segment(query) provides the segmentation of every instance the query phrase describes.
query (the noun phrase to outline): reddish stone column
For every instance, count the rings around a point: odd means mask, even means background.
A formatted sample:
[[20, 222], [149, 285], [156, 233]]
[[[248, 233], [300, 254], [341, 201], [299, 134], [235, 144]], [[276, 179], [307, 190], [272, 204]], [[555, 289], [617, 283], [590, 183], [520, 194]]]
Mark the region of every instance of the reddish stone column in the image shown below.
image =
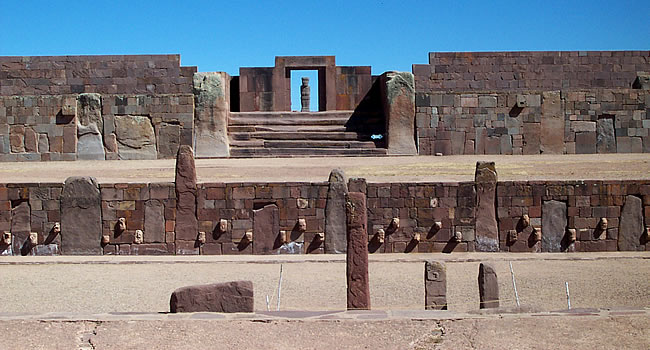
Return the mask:
[[367, 220], [366, 201], [365, 194], [356, 192], [352, 192], [348, 194], [346, 206], [347, 230], [347, 310], [370, 310], [370, 298], [368, 268], [368, 251]]
[[491, 264], [481, 263], [479, 266], [479, 270], [478, 281], [480, 301], [480, 308], [499, 308], [499, 291], [497, 275], [494, 268]]
[[489, 162], [479, 161], [476, 165], [475, 177], [476, 191], [476, 216], [475, 223], [476, 251], [499, 251], [499, 246], [498, 225], [496, 215], [496, 197], [497, 175], [494, 162]]
[[181, 145], [178, 152], [176, 163], [176, 168], [175, 187], [177, 200], [176, 225], [175, 223], [176, 240], [194, 241], [197, 237], [198, 231], [198, 224], [196, 212], [196, 194], [197, 196], [196, 173], [193, 152], [192, 148], [187, 145]]

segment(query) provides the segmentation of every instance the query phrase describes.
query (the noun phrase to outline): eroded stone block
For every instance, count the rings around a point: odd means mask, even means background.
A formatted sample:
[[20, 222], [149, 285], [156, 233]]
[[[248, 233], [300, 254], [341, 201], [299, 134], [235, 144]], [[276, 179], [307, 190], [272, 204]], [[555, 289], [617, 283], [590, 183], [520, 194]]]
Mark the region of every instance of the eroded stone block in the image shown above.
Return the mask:
[[425, 309], [428, 310], [447, 310], [446, 287], [446, 267], [443, 262], [433, 261], [425, 261]]
[[335, 169], [330, 173], [329, 180], [329, 185], [327, 195], [325, 225], [325, 252], [337, 254], [346, 252], [346, 209], [345, 205], [346, 201], [346, 196], [348, 192], [347, 179], [342, 169]]
[[627, 195], [621, 213], [619, 224], [618, 250], [623, 251], [630, 251], [643, 250], [644, 246], [641, 244], [644, 234], [643, 207], [641, 198], [631, 195]]
[[65, 181], [61, 198], [61, 250], [63, 254], [82, 255], [100, 255], [102, 251], [100, 243], [102, 232], [101, 197], [98, 184], [95, 179], [91, 177], [70, 177]]
[[174, 313], [183, 312], [220, 312], [224, 313], [253, 312], [254, 304], [254, 296], [253, 283], [250, 281], [236, 281], [232, 282], [183, 287], [175, 290], [172, 294], [170, 300], [170, 312]]
[[117, 141], [117, 150], [119, 158], [128, 160], [139, 159], [157, 159], [157, 152], [155, 135], [153, 126], [149, 117], [145, 116], [131, 115], [124, 115], [122, 116], [115, 116], [115, 133]]
[[370, 309], [370, 296], [368, 270], [368, 251], [367, 222], [366, 201], [365, 194], [357, 192], [349, 192], [347, 198], [346, 207], [347, 229], [347, 255], [346, 259], [347, 287], [347, 310], [363, 309], [367, 310]]
[[475, 224], [476, 248], [479, 251], [499, 251], [498, 229], [496, 217], [495, 201], [496, 195], [497, 175], [494, 162], [484, 162], [480, 161], [476, 163], [475, 179], [477, 204], [476, 207], [476, 220]]
[[481, 263], [479, 266], [478, 282], [480, 301], [480, 308], [499, 308], [499, 291], [497, 275], [494, 268], [491, 264]]
[[542, 241], [542, 252], [558, 252], [562, 251], [562, 238], [564, 237], [567, 227], [567, 207], [566, 203], [553, 200], [545, 201], [542, 206], [542, 226], [543, 230]]

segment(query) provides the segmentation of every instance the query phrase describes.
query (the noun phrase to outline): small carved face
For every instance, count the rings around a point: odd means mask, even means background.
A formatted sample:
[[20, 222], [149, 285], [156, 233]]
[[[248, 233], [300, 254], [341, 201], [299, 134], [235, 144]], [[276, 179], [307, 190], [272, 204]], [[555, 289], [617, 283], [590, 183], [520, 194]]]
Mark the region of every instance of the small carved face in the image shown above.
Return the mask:
[[462, 237], [462, 232], [458, 231], [456, 232], [455, 233], [453, 238], [455, 242], [460, 243], [462, 241], [463, 235]]
[[320, 232], [315, 234], [314, 239], [319, 242], [325, 241], [324, 240], [324, 233], [322, 232]]
[[243, 241], [252, 242], [253, 240], [253, 232], [248, 230], [242, 238]]
[[11, 241], [12, 235], [11, 237], [11, 232], [5, 231], [2, 235], [2, 240], [3, 244], [8, 245], [12, 244], [11, 243]]
[[607, 218], [601, 218], [599, 222], [599, 228], [602, 232], [603, 231], [607, 230], [608, 226], [608, 222]]
[[38, 234], [35, 232], [30, 232], [29, 235], [29, 242], [31, 246], [36, 246], [38, 243]]
[[576, 229], [572, 228], [571, 228], [567, 230], [567, 237], [569, 242], [575, 242], [577, 238], [577, 233]]
[[542, 240], [542, 232], [540, 228], [538, 227], [533, 229], [533, 238], [535, 242], [538, 242]]
[[530, 224], [530, 220], [529, 215], [526, 214], [522, 216], [520, 220], [521, 222], [521, 227], [524, 228], [528, 227]]
[[385, 231], [382, 229], [378, 229], [375, 234], [376, 239], [378, 243], [384, 243], [385, 237]]
[[300, 232], [304, 232], [307, 230], [307, 226], [306, 221], [305, 219], [299, 219], [297, 223], [297, 230]]
[[511, 244], [517, 241], [517, 231], [515, 230], [510, 230], [508, 233], [508, 240]]
[[227, 231], [228, 221], [225, 219], [220, 219], [218, 226], [218, 230], [223, 233]]
[[135, 233], [134, 238], [134, 242], [135, 244], [139, 244], [143, 243], [143, 231], [141, 230], [136, 230]]
[[412, 240], [416, 242], [419, 242], [421, 238], [421, 236], [419, 232], [415, 232], [412, 236]]
[[205, 244], [206, 242], [206, 233], [204, 232], [199, 232], [197, 239], [198, 242], [202, 244]]
[[110, 235], [102, 235], [102, 239], [101, 241], [102, 245], [106, 245], [110, 243]]
[[54, 235], [60, 234], [61, 230], [60, 224], [61, 223], [57, 222], [53, 225], [52, 232]]
[[393, 218], [390, 223], [388, 227], [394, 230], [398, 229], [400, 225], [400, 219], [398, 218]]
[[126, 229], [126, 219], [124, 218], [119, 218], [115, 226], [115, 230], [117, 233], [121, 233], [125, 231]]
[[441, 221], [436, 221], [435, 223], [434, 221], [433, 228], [436, 232], [440, 230], [441, 228], [442, 230], [443, 225]]

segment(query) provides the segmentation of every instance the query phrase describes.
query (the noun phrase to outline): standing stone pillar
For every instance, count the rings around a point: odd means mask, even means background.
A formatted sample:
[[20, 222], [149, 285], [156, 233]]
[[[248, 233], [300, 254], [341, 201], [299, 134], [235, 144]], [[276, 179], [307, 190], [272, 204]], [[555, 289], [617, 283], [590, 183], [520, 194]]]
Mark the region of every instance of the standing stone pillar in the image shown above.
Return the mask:
[[567, 205], [566, 203], [554, 200], [549, 200], [542, 203], [542, 239], [541, 243], [543, 252], [562, 252], [562, 240], [565, 235], [568, 221], [567, 214]]
[[415, 142], [415, 86], [413, 73], [407, 72], [386, 72], [380, 76], [380, 81], [382, 101], [386, 122], [386, 138], [388, 154], [395, 155], [413, 155], [417, 154]]
[[230, 76], [224, 72], [202, 72], [193, 74], [193, 90], [195, 98], [194, 136], [194, 147], [197, 157], [229, 157], [229, 142], [227, 132], [227, 126], [230, 109]]
[[101, 242], [102, 230], [101, 197], [99, 187], [95, 179], [91, 177], [70, 177], [65, 181], [61, 197], [61, 205], [60, 209], [61, 221], [61, 250], [63, 255], [98, 255], [102, 254]]
[[102, 134], [104, 129], [102, 114], [101, 95], [94, 93], [86, 93], [78, 95], [77, 104], [77, 159], [84, 160], [105, 160], [105, 153]]
[[309, 112], [310, 110], [310, 93], [309, 78], [307, 77], [302, 77], [302, 84], [300, 88], [301, 94], [301, 112]]
[[498, 226], [496, 216], [496, 195], [497, 175], [494, 162], [486, 162], [480, 161], [476, 163], [475, 179], [477, 204], [476, 207], [475, 229], [476, 241], [476, 250], [481, 251], [498, 251], [499, 247]]
[[644, 235], [643, 211], [642, 200], [638, 197], [631, 195], [627, 195], [621, 213], [619, 225], [618, 250], [623, 251], [632, 251], [643, 250], [644, 247], [641, 243], [642, 236]]
[[446, 267], [444, 263], [435, 261], [425, 261], [425, 310], [447, 310], [446, 287]]
[[494, 268], [492, 265], [485, 263], [481, 263], [479, 266], [478, 282], [480, 298], [480, 308], [499, 308], [499, 290], [497, 276]]
[[564, 136], [565, 120], [561, 102], [560, 91], [547, 91], [542, 93], [541, 120], [540, 126], [541, 130], [540, 145], [540, 151], [544, 154], [563, 154], [565, 150], [564, 143]]
[[254, 240], [253, 245], [253, 254], [271, 254], [277, 251], [275, 245], [280, 230], [279, 225], [279, 210], [276, 204], [269, 204], [261, 208], [253, 211], [253, 236]]
[[347, 310], [353, 310], [355, 309], [370, 310], [370, 298], [368, 268], [368, 247], [367, 224], [366, 199], [365, 194], [356, 192], [349, 193], [346, 205], [347, 221], [347, 257], [346, 261], [347, 283]]
[[187, 145], [181, 145], [177, 154], [175, 179], [176, 203], [176, 213], [175, 236], [176, 240], [195, 241], [198, 234], [198, 224], [196, 210], [196, 194], [197, 196], [196, 173], [193, 152], [191, 147]]
[[340, 169], [335, 169], [330, 173], [329, 180], [329, 186], [327, 196], [325, 226], [325, 252], [331, 254], [342, 253], [346, 253], [346, 235], [347, 231], [346, 218], [346, 197], [348, 193], [347, 180], [344, 171]]

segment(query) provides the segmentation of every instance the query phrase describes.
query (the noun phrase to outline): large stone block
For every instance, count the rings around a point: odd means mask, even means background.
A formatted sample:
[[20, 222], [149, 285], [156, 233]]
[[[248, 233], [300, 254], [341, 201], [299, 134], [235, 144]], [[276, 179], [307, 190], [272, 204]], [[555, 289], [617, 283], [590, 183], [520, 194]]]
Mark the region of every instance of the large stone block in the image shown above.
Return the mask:
[[564, 133], [565, 123], [559, 91], [547, 91], [542, 93], [542, 97], [541, 132], [541, 152], [547, 154], [564, 154]]
[[197, 187], [196, 183], [197, 179], [192, 147], [183, 144], [179, 149], [176, 162], [175, 187], [176, 195], [177, 199], [176, 204], [176, 220], [175, 227], [176, 239], [186, 240], [191, 241], [195, 240], [198, 234], [198, 224], [196, 206]]
[[329, 180], [329, 186], [327, 196], [325, 222], [325, 253], [346, 253], [346, 236], [347, 232], [346, 223], [346, 210], [345, 206], [346, 200], [346, 196], [348, 192], [347, 181], [345, 174], [342, 169], [335, 169], [330, 173]]
[[236, 281], [232, 282], [183, 287], [175, 290], [172, 294], [170, 300], [170, 312], [174, 313], [183, 312], [220, 312], [224, 313], [253, 312], [254, 304], [254, 296], [253, 283], [250, 281]]
[[158, 200], [148, 200], [145, 204], [144, 229], [145, 234], [144, 238], [146, 242], [165, 242], [165, 228], [164, 205]]
[[387, 72], [380, 76], [383, 105], [386, 122], [386, 130], [387, 148], [388, 154], [399, 155], [413, 155], [417, 154], [415, 142], [415, 86], [413, 74], [409, 72]]
[[95, 179], [91, 177], [70, 177], [65, 181], [61, 198], [61, 250], [63, 254], [78, 255], [100, 255], [102, 251], [100, 243], [102, 232], [101, 197], [99, 187]]
[[125, 116], [115, 116], [115, 133], [117, 141], [117, 149], [119, 158], [128, 160], [139, 159], [157, 159], [157, 152], [155, 135], [153, 126], [149, 117], [145, 116], [123, 115]]
[[230, 108], [229, 104], [230, 96], [230, 76], [224, 72], [202, 72], [198, 73], [194, 73], [193, 82], [193, 89], [195, 97], [194, 144], [197, 157], [229, 157], [229, 141], [227, 133], [227, 128], [229, 112]]
[[254, 254], [269, 254], [273, 253], [275, 249], [279, 248], [278, 240], [279, 230], [279, 211], [277, 205], [273, 204], [269, 204], [260, 209], [253, 211], [253, 250]]
[[542, 252], [559, 252], [563, 250], [562, 243], [567, 227], [567, 207], [566, 203], [554, 200], [544, 201], [542, 205]]
[[485, 162], [479, 161], [476, 165], [475, 177], [476, 191], [476, 216], [475, 220], [476, 248], [479, 251], [498, 251], [499, 247], [498, 226], [496, 216], [496, 195], [497, 175], [494, 162]]
[[614, 122], [614, 117], [610, 118], [602, 118], [598, 119], [597, 123], [596, 140], [596, 147], [597, 153], [616, 153], [616, 144]]
[[347, 226], [347, 252], [346, 263], [347, 285], [347, 309], [370, 309], [370, 296], [368, 270], [368, 247], [367, 218], [366, 199], [365, 194], [357, 192], [349, 192], [347, 198], [346, 206]]
[[623, 251], [631, 251], [642, 250], [646, 247], [642, 244], [641, 245], [644, 233], [643, 211], [642, 200], [638, 197], [631, 195], [627, 195], [622, 209], [619, 223], [618, 250]]
[[157, 135], [156, 139], [158, 144], [157, 147], [159, 155], [159, 158], [172, 158], [176, 156], [178, 149], [180, 145], [181, 129], [179, 125], [163, 123], [158, 126], [157, 131]]
[[478, 284], [479, 288], [480, 306], [481, 309], [486, 308], [499, 308], [499, 289], [497, 275], [493, 266], [486, 263], [482, 263], [479, 265]]
[[447, 310], [446, 287], [446, 267], [444, 263], [436, 261], [425, 261], [425, 273], [424, 277], [425, 281], [425, 310]]
[[105, 155], [102, 133], [103, 129], [103, 121], [101, 111], [101, 95], [93, 93], [86, 93], [78, 95], [77, 104], [77, 146], [76, 148], [77, 158], [81, 160], [105, 160]]

